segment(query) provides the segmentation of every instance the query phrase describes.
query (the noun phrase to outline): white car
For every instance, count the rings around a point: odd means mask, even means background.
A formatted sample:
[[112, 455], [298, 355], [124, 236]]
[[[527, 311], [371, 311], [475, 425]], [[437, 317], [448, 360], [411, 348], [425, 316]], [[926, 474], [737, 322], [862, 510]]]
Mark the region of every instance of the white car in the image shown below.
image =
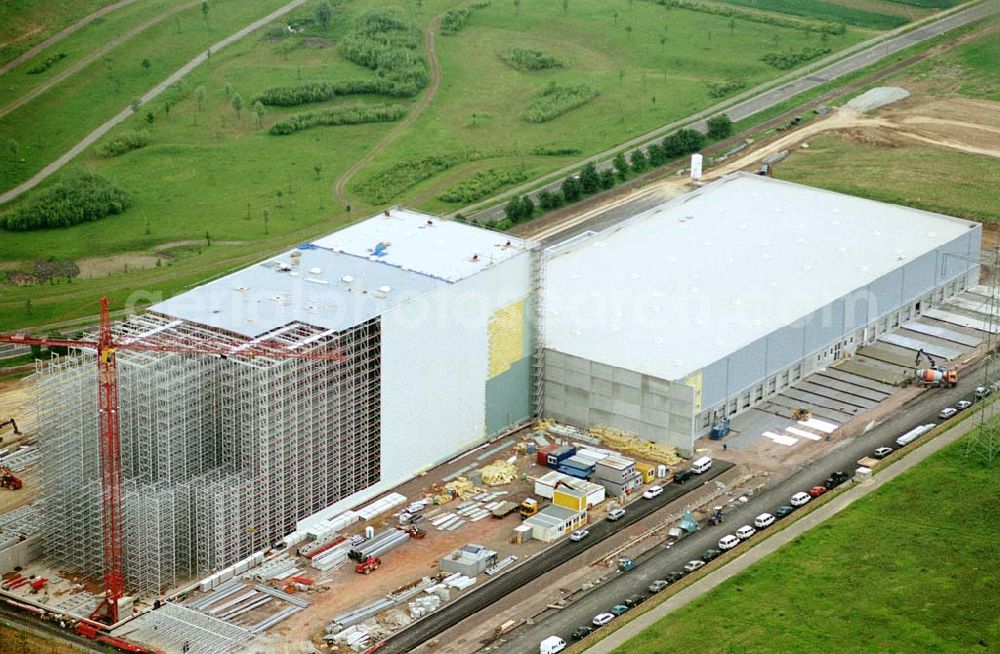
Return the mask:
[[724, 551], [729, 550], [739, 545], [740, 541], [739, 537], [729, 534], [724, 536], [718, 541], [718, 545], [719, 549]]
[[704, 566], [705, 562], [701, 560], [696, 559], [690, 561], [685, 565], [683, 569], [688, 572], [692, 572]]
[[755, 518], [754, 522], [754, 526], [758, 529], [763, 529], [771, 525], [775, 522], [775, 517], [768, 513], [762, 513]]
[[614, 619], [614, 615], [611, 613], [604, 612], [606, 613], [601, 613], [595, 616], [592, 621], [592, 625], [599, 627], [606, 625]]
[[572, 532], [570, 536], [570, 540], [575, 542], [580, 541], [587, 537], [589, 534], [589, 530], [577, 530]]
[[795, 507], [800, 507], [806, 504], [810, 501], [811, 497], [807, 493], [803, 492], [798, 492], [791, 496], [790, 500], [790, 504]]
[[958, 413], [958, 409], [952, 407], [948, 407], [943, 409], [939, 412], [938, 417], [942, 419], [947, 419], [957, 414]]
[[644, 499], [652, 499], [658, 496], [662, 493], [664, 489], [660, 485], [655, 485], [648, 488], [643, 494]]
[[956, 408], [959, 410], [963, 410], [968, 408], [972, 406], [972, 402], [965, 400], [959, 400], [956, 404]]
[[748, 525], [744, 525], [735, 532], [737, 537], [742, 541], [746, 540], [753, 536], [756, 532], [756, 529], [752, 526]]

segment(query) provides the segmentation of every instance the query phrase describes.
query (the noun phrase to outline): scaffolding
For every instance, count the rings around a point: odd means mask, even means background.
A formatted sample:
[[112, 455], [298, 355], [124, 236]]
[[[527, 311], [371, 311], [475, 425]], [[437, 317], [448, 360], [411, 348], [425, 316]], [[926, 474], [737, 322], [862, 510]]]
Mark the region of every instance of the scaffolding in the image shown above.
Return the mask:
[[[131, 593], [158, 594], [194, 576], [218, 570], [267, 547], [295, 528], [296, 521], [380, 481], [380, 324], [377, 317], [340, 332], [295, 322], [257, 337], [296, 352], [327, 349], [344, 354], [343, 362], [239, 356], [241, 346], [253, 342], [245, 337], [151, 312], [114, 325], [118, 341], [159, 333], [173, 340], [224, 342], [234, 353], [228, 356], [119, 351], [116, 356], [119, 377], [126, 585]], [[93, 353], [84, 351], [37, 364], [40, 448], [42, 452], [43, 542], [46, 554], [67, 570], [99, 578], [103, 560], [96, 366]]]

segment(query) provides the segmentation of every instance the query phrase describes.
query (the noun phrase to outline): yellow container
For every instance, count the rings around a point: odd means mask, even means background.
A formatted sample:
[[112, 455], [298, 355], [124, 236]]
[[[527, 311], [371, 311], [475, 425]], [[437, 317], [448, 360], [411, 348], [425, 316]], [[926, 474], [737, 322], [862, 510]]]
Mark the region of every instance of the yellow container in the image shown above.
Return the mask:
[[640, 472], [643, 479], [643, 483], [650, 483], [654, 481], [656, 477], [656, 466], [654, 465], [637, 462], [635, 465], [636, 471]]
[[553, 496], [553, 504], [567, 508], [576, 511], [585, 511], [587, 508], [587, 497], [585, 493], [571, 489], [564, 489], [560, 488], [555, 490]]

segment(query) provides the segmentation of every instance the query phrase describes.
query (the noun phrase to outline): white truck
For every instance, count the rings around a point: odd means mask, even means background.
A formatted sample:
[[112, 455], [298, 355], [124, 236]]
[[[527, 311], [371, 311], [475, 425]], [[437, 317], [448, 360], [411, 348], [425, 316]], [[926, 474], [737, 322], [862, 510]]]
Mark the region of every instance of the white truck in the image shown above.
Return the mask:
[[567, 645], [564, 640], [557, 636], [550, 636], [541, 641], [539, 648], [540, 654], [555, 654], [564, 650]]

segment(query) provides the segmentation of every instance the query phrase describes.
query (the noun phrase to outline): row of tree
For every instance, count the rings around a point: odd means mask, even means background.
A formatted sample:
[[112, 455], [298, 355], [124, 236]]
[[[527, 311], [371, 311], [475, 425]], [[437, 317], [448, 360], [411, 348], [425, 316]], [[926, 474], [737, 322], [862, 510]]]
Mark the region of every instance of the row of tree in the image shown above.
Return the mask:
[[332, 126], [367, 123], [392, 122], [402, 117], [406, 112], [406, 108], [402, 105], [360, 105], [349, 107], [342, 107], [330, 110], [296, 115], [273, 124], [270, 129], [271, 135], [286, 135], [319, 126]]
[[131, 203], [131, 195], [95, 173], [80, 173], [67, 176], [49, 190], [39, 195], [28, 204], [0, 216], [0, 227], [10, 231], [24, 231], [55, 227], [63, 227], [100, 219], [106, 216], [122, 213]]

